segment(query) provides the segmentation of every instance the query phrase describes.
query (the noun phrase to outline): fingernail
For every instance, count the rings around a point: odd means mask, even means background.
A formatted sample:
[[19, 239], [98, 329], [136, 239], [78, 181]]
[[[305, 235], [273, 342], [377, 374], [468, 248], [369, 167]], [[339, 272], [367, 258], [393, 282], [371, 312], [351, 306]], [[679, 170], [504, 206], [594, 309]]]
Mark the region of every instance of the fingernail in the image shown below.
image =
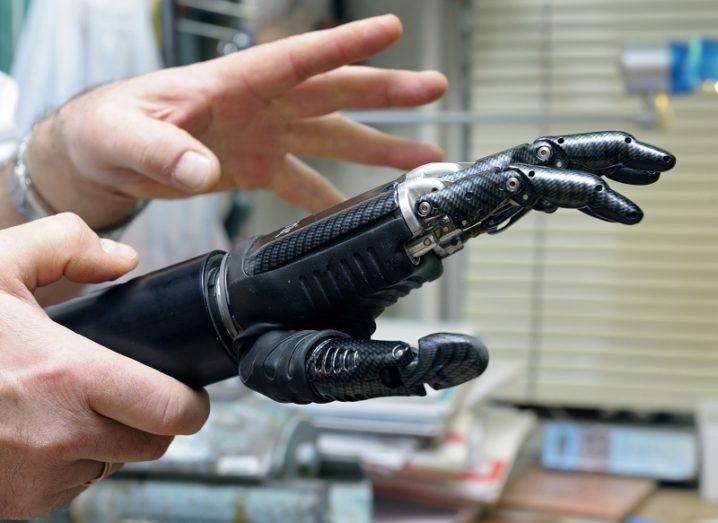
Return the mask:
[[448, 87], [448, 80], [444, 74], [438, 71], [432, 70], [425, 70], [419, 72], [420, 80], [428, 81], [432, 84], [439, 86], [445, 91]]
[[392, 13], [387, 13], [377, 17], [378, 20], [385, 25], [393, 27], [397, 27], [399, 30], [397, 35], [401, 35], [403, 32], [403, 25], [400, 18], [396, 15]]
[[427, 154], [433, 159], [430, 161], [439, 161], [443, 160], [444, 152], [442, 148], [434, 144], [427, 143], [426, 146]]
[[130, 246], [107, 238], [102, 238], [100, 241], [102, 249], [107, 253], [111, 255], [127, 259], [132, 260], [138, 257], [137, 251]]
[[192, 191], [196, 191], [204, 187], [211, 175], [211, 161], [206, 157], [194, 151], [188, 151], [181, 156], [172, 173], [173, 179], [182, 186]]

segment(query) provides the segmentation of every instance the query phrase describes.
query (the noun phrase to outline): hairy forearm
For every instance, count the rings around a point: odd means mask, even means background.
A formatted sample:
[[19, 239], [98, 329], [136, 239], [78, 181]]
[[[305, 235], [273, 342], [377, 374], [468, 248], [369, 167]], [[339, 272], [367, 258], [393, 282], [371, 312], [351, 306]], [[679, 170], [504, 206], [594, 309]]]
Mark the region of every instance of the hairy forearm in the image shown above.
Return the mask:
[[[79, 174], [72, 164], [65, 146], [57, 130], [57, 114], [36, 126], [26, 152], [26, 164], [34, 186], [45, 201], [57, 212], [71, 212], [77, 214], [92, 228], [99, 229], [116, 224], [132, 213], [137, 200], [111, 190], [94, 182]], [[16, 210], [6, 191], [6, 178], [10, 176], [11, 166], [1, 165], [0, 172], [2, 183], [0, 190], [0, 229], [24, 223], [26, 219]]]
[[[63, 138], [58, 128], [62, 125], [60, 112], [36, 126], [26, 154], [26, 163], [35, 186], [44, 199], [58, 212], [72, 212], [79, 215], [91, 228], [98, 229], [116, 224], [132, 213], [136, 202], [135, 199], [111, 190], [78, 173], [69, 156], [67, 144], [63, 143]], [[97, 137], [98, 141], [112, 137]]]

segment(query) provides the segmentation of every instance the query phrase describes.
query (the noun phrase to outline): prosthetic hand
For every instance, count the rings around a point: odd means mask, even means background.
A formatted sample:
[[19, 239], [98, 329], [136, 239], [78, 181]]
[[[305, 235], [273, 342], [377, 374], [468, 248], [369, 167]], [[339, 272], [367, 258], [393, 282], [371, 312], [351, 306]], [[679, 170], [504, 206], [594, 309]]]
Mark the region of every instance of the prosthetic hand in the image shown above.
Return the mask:
[[385, 308], [424, 283], [442, 275], [442, 259], [458, 251], [472, 236], [502, 232], [530, 211], [554, 212], [560, 207], [576, 209], [600, 220], [636, 225], [642, 218], [640, 207], [610, 188], [603, 178], [640, 186], [658, 181], [660, 173], [674, 167], [675, 157], [619, 131], [582, 134], [546, 137], [470, 163], [435, 163], [421, 166], [394, 181], [262, 237], [250, 238], [228, 253], [214, 252], [136, 279], [101, 292], [48, 309], [51, 318], [104, 345], [197, 387], [238, 374], [247, 386], [277, 401], [299, 403], [358, 400], [390, 395], [425, 395], [425, 384], [440, 390], [480, 376], [489, 362], [485, 347], [473, 337], [456, 334], [434, 334], [421, 339], [416, 348], [399, 341], [371, 341], [375, 319]]

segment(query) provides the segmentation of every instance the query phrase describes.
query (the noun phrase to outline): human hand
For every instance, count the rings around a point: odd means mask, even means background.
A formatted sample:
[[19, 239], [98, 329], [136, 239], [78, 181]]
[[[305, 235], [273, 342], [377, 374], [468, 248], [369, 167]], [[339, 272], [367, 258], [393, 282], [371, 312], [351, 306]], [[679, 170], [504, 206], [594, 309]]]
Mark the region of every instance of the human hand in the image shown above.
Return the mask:
[[[73, 100], [38, 127], [29, 154], [30, 170], [36, 178], [45, 165], [93, 185], [94, 195], [85, 201], [101, 201], [111, 195], [115, 198], [178, 198], [190, 194], [234, 188], [272, 190], [284, 200], [314, 212], [341, 201], [342, 196], [330, 182], [295, 156], [329, 157], [359, 163], [390, 166], [405, 170], [442, 158], [437, 146], [401, 139], [348, 120], [335, 112], [345, 109], [372, 108], [421, 105], [439, 98], [447, 88], [446, 79], [439, 72], [414, 72], [345, 65], [366, 59], [393, 45], [403, 32], [398, 18], [390, 15], [355, 22], [332, 29], [299, 35], [198, 64], [164, 70], [107, 85]], [[40, 179], [38, 185], [52, 182]]]
[[63, 277], [82, 283], [107, 281], [123, 275], [137, 264], [137, 254], [130, 247], [108, 240], [101, 240], [76, 215], [63, 214], [0, 231], [0, 420], [0, 518], [26, 518], [50, 511], [68, 502], [85, 488], [86, 484], [99, 476], [105, 462], [112, 463], [111, 474], [125, 462], [157, 459], [163, 454], [175, 434], [189, 434], [198, 431], [208, 416], [209, 404], [206, 392], [192, 390], [174, 379], [98, 345], [51, 321], [35, 300], [32, 292]]

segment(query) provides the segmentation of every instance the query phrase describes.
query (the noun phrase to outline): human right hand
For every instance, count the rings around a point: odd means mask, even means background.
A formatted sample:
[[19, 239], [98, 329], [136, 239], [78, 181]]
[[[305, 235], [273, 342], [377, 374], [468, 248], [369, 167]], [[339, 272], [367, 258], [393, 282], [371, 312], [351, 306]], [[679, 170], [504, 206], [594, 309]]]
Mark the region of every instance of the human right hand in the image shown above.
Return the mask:
[[27, 162], [35, 184], [56, 210], [77, 212], [96, 229], [116, 222], [134, 208], [135, 199], [182, 198], [201, 193], [237, 188], [270, 190], [288, 202], [314, 213], [344, 200], [338, 189], [299, 157], [328, 157], [350, 162], [393, 167], [404, 170], [442, 159], [439, 147], [396, 137], [349, 120], [338, 113], [343, 110], [419, 106], [441, 98], [447, 87], [446, 77], [435, 71], [414, 72], [349, 65], [371, 57], [393, 45], [403, 33], [399, 19], [390, 15], [355, 22], [327, 30], [307, 33], [258, 46], [217, 59], [181, 67], [165, 69], [131, 79], [111, 83], [74, 98], [36, 128], [27, 153]]
[[196, 391], [165, 375], [88, 340], [51, 321], [35, 300], [34, 291], [63, 277], [82, 283], [94, 283], [116, 279], [137, 265], [137, 253], [128, 246], [100, 238], [80, 219], [73, 214], [62, 214], [0, 231], [0, 420], [0, 518], [30, 518], [64, 505], [86, 488], [88, 483], [99, 476], [106, 462], [112, 463], [110, 474], [119, 469], [122, 463], [157, 459], [165, 452], [174, 435], [195, 433], [204, 424], [209, 412], [209, 400], [205, 391]]

